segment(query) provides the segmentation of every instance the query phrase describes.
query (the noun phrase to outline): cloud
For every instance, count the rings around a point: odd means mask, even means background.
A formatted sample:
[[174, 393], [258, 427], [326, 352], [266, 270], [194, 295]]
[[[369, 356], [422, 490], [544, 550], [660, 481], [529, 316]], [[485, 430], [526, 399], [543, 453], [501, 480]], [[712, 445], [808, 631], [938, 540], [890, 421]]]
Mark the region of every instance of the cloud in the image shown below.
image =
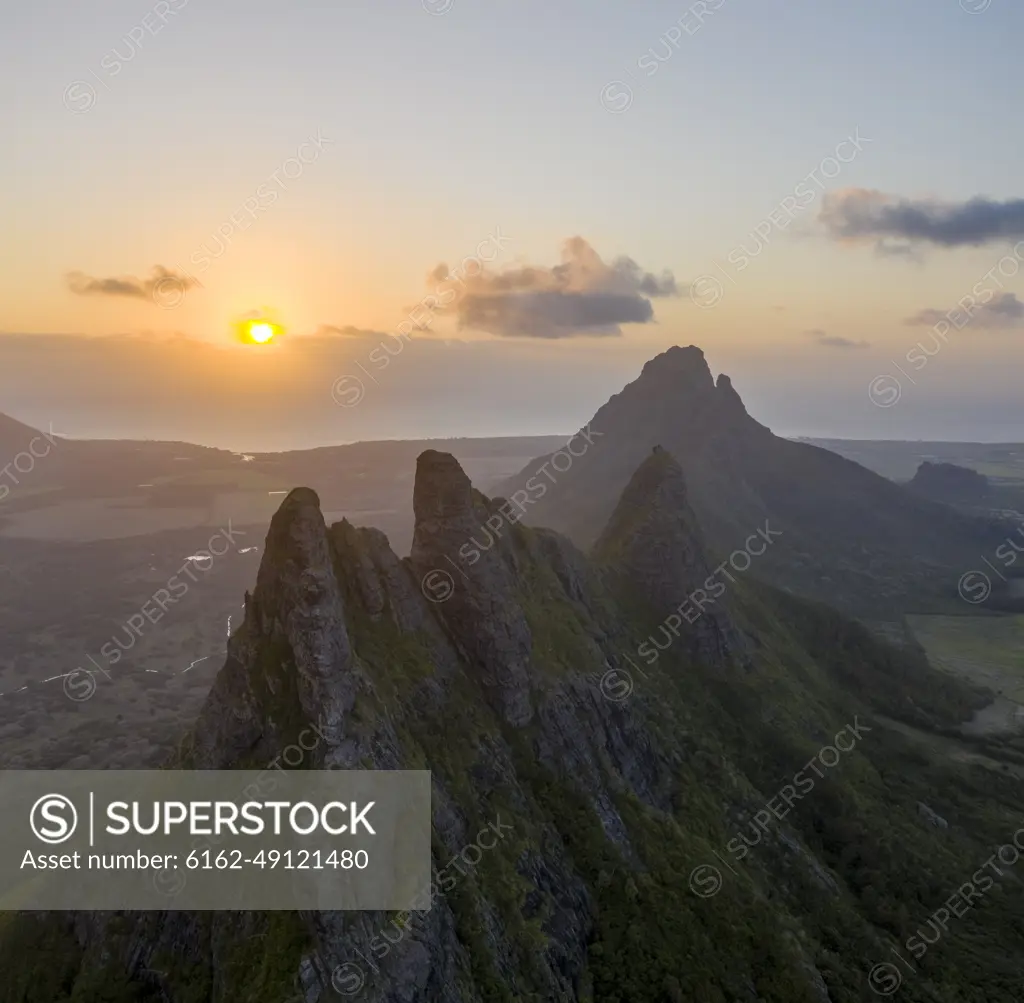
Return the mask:
[[[455, 314], [460, 329], [474, 329], [505, 337], [559, 339], [580, 336], [621, 336], [621, 325], [651, 323], [655, 317], [651, 299], [679, 296], [681, 292], [672, 273], [665, 270], [660, 276], [647, 272], [629, 257], [619, 257], [608, 265], [581, 236], [566, 240], [562, 250], [562, 263], [552, 267], [518, 266], [490, 272], [483, 266], [476, 273], [457, 280], [461, 288], [437, 312]], [[454, 281], [446, 265], [440, 264], [427, 277], [434, 284]]]
[[351, 338], [382, 338], [387, 336], [383, 333], [365, 329], [361, 329], [351, 325], [339, 326], [327, 324], [321, 324], [316, 331], [313, 337], [326, 338], [334, 337]]
[[187, 290], [201, 284], [197, 280], [184, 273], [179, 273], [156, 264], [149, 278], [140, 279], [133, 276], [112, 278], [95, 278], [78, 271], [69, 272], [66, 277], [68, 287], [74, 294], [84, 296], [103, 296], [148, 299], [158, 304], [182, 297]]
[[869, 343], [863, 340], [857, 341], [840, 336], [828, 335], [827, 332], [821, 329], [815, 329], [804, 332], [811, 337], [820, 345], [826, 347], [840, 349], [857, 349], [869, 347]]
[[[997, 293], [988, 303], [973, 306], [966, 314], [972, 326], [988, 329], [1011, 329], [1024, 327], [1024, 303], [1012, 292]], [[933, 326], [941, 322], [951, 323], [954, 317], [962, 314], [960, 305], [947, 311], [942, 311], [936, 308], [926, 308], [903, 321], [907, 326]], [[958, 325], [958, 329], [962, 327], [967, 325]]]
[[912, 255], [914, 247], [921, 244], [950, 248], [1014, 241], [1024, 238], [1024, 199], [994, 200], [980, 195], [963, 202], [947, 202], [931, 199], [907, 199], [868, 189], [848, 189], [826, 195], [818, 218], [833, 240], [853, 242], [874, 240], [879, 251], [886, 254]]

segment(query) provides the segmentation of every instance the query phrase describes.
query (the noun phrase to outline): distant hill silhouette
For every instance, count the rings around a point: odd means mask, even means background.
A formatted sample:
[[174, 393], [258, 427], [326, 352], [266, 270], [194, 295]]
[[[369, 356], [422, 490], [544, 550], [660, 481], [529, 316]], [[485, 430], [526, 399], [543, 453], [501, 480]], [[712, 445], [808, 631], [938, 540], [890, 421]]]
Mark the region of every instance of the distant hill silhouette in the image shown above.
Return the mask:
[[991, 496], [992, 492], [988, 478], [972, 469], [949, 463], [934, 463], [926, 461], [920, 464], [914, 477], [907, 486], [912, 490], [931, 499], [952, 504], [972, 505], [985, 503]]
[[40, 430], [18, 421], [1, 412], [0, 413], [0, 456], [4, 459], [0, 466], [1, 467], [12, 459], [13, 455], [26, 449], [33, 438], [43, 434]]
[[544, 469], [551, 456], [540, 457], [499, 488], [506, 498], [535, 478], [525, 521], [563, 532], [584, 548], [594, 544], [631, 476], [656, 444], [678, 459], [690, 488], [692, 504], [719, 559], [742, 547], [746, 538], [769, 520], [772, 530], [783, 534], [751, 571], [789, 589], [865, 614], [881, 615], [955, 599], [957, 578], [999, 541], [995, 524], [970, 518], [922, 497], [826, 449], [778, 437], [748, 414], [728, 376], [720, 375], [716, 383], [699, 347], [672, 347], [643, 366], [642, 374], [598, 410], [589, 426], [593, 442], [583, 454]]

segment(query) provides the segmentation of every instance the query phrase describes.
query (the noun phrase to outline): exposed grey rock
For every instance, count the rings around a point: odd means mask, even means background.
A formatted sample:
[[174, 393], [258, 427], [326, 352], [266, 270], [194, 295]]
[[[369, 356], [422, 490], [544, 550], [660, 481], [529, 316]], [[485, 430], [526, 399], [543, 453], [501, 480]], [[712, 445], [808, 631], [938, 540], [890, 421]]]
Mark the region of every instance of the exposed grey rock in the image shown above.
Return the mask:
[[941, 816], [923, 802], [918, 802], [918, 810], [920, 815], [931, 825], [937, 828], [943, 829], [947, 829], [949, 825], [948, 821]]
[[796, 857], [801, 861], [814, 881], [821, 889], [837, 896], [841, 890], [834, 878], [822, 864], [799, 841], [796, 837], [781, 827], [778, 831], [778, 840]]

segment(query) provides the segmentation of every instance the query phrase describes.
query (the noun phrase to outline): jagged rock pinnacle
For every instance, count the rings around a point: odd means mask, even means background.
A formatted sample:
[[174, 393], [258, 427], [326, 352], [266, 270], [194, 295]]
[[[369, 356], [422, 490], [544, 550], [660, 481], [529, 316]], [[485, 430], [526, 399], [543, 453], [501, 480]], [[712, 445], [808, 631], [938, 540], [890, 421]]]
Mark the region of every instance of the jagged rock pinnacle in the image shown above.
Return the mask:
[[326, 528], [316, 493], [306, 487], [291, 491], [271, 520], [253, 594], [247, 598], [244, 629], [230, 640], [227, 663], [215, 682], [194, 731], [197, 762], [202, 768], [218, 768], [218, 760], [227, 760], [256, 739], [279, 741], [282, 735], [269, 735], [288, 721], [318, 722], [327, 744], [320, 752], [326, 762], [342, 748], [346, 718], [355, 700], [354, 659]]
[[693, 584], [695, 577], [709, 572], [710, 568], [703, 537], [689, 502], [687, 486], [682, 469], [673, 456], [659, 446], [655, 446], [646, 460], [638, 467], [623, 493], [608, 524], [594, 546], [596, 556], [617, 559], [630, 558], [630, 569], [638, 578], [648, 601], [663, 604], [682, 588]]
[[510, 564], [513, 523], [503, 519], [493, 532], [485, 524], [492, 515], [493, 504], [474, 492], [469, 480], [454, 456], [428, 449], [418, 457], [414, 495], [415, 529], [410, 561], [426, 595], [440, 582], [443, 586], [440, 600], [431, 594], [438, 615], [461, 640], [485, 686], [495, 695], [504, 719], [517, 726], [527, 723], [532, 714], [529, 692], [529, 669], [532, 638], [526, 617], [517, 600], [516, 577]]
[[446, 556], [455, 559], [449, 552], [453, 547], [457, 550], [476, 531], [478, 522], [474, 510], [474, 497], [471, 482], [453, 455], [427, 449], [417, 459], [413, 504], [415, 520], [414, 535], [411, 553], [413, 560]]
[[[656, 446], [631, 477], [608, 524], [595, 545], [594, 555], [612, 567], [657, 615], [686, 607], [693, 619], [689, 619], [699, 655], [716, 664], [743, 645], [721, 601], [725, 588], [715, 580], [715, 567], [691, 504], [683, 470], [672, 454]], [[697, 604], [696, 597], [709, 602], [707, 606]]]

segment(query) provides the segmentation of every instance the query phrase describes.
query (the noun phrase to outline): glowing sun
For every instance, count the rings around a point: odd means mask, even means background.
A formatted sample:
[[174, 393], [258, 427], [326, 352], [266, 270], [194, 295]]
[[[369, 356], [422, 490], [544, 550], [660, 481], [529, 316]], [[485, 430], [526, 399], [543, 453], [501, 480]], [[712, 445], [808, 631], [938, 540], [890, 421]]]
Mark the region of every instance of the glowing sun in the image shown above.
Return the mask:
[[245, 336], [250, 341], [259, 344], [264, 344], [270, 342], [279, 332], [278, 326], [264, 320], [254, 320], [246, 322], [245, 329]]

